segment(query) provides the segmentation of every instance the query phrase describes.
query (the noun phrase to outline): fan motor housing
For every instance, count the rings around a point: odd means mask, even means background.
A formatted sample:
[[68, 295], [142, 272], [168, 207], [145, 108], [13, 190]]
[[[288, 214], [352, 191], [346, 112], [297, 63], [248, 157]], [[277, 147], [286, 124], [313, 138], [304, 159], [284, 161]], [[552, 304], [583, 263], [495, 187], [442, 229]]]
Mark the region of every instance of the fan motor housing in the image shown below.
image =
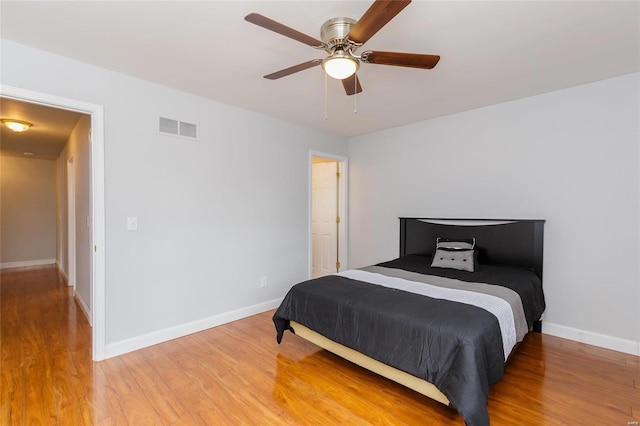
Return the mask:
[[353, 19], [345, 17], [340, 17], [336, 18], [332, 18], [324, 23], [321, 28], [321, 39], [327, 46], [331, 51], [337, 46], [344, 46], [348, 44], [346, 38], [350, 31], [357, 21]]

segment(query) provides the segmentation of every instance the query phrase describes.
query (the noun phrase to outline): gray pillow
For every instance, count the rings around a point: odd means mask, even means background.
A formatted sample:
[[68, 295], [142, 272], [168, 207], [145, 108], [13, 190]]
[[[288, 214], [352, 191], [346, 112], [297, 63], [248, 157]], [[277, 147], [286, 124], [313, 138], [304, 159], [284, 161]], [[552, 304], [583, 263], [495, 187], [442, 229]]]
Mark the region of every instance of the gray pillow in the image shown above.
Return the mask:
[[474, 272], [474, 262], [475, 252], [471, 249], [455, 249], [437, 248], [433, 258], [431, 266], [441, 268], [447, 268]]

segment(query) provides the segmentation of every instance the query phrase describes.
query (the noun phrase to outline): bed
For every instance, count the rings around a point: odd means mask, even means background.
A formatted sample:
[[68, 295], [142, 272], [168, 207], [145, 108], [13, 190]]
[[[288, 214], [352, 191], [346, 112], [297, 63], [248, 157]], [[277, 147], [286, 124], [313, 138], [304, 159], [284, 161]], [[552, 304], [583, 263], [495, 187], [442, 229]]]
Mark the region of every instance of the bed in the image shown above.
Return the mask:
[[305, 281], [292, 287], [273, 316], [279, 344], [288, 330], [344, 358], [456, 409], [468, 425], [489, 425], [487, 406], [489, 386], [502, 379], [506, 362], [526, 333], [532, 330], [539, 331], [545, 304], [542, 288], [544, 220], [515, 220], [400, 218], [400, 256], [396, 259], [367, 267]]

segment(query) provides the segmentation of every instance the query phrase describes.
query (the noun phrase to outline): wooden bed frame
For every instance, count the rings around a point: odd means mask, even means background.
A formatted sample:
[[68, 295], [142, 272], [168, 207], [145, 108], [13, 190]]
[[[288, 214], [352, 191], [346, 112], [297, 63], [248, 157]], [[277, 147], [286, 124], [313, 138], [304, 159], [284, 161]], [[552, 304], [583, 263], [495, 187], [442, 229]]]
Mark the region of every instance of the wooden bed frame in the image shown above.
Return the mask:
[[[400, 217], [400, 256], [412, 254], [432, 255], [437, 237], [450, 238], [476, 238], [476, 246], [479, 263], [505, 265], [531, 269], [542, 281], [543, 259], [543, 236], [544, 220], [530, 220], [460, 219], [401, 218]], [[339, 356], [428, 397], [446, 405], [450, 405], [448, 398], [433, 384], [375, 360], [352, 349], [337, 343], [298, 323], [291, 320], [290, 324], [295, 334]], [[534, 326], [534, 331], [540, 331], [541, 325], [539, 320]]]

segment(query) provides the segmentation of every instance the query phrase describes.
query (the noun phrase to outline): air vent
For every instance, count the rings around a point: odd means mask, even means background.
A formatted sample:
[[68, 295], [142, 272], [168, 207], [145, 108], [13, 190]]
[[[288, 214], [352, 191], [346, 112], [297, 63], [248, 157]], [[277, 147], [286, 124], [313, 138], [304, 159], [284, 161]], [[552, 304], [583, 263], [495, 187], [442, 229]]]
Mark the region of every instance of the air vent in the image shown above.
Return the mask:
[[179, 127], [179, 121], [166, 118], [160, 116], [159, 123], [159, 130], [161, 133], [165, 133], [173, 135], [179, 135], [178, 129]]
[[189, 137], [190, 138], [197, 139], [197, 126], [194, 124], [184, 122], [180, 122], [179, 127], [179, 132], [181, 136]]
[[184, 122], [176, 120], [163, 117], [159, 117], [159, 132], [163, 134], [176, 136], [194, 140], [198, 140], [198, 127], [196, 124]]

